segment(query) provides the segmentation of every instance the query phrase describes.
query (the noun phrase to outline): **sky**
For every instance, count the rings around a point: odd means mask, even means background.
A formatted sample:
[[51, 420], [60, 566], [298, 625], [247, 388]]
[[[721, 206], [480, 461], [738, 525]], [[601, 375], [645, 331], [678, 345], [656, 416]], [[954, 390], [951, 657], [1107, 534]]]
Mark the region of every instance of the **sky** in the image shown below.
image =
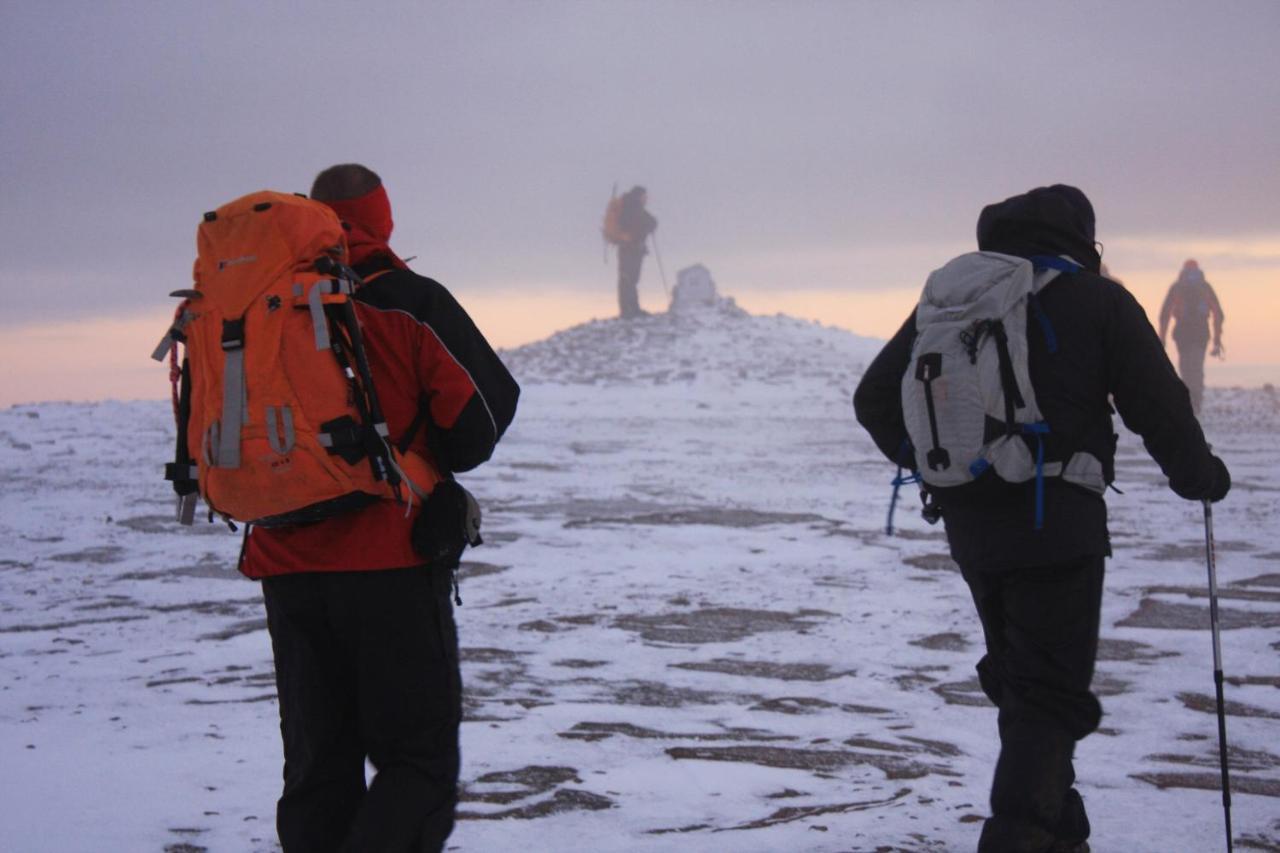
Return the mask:
[[[452, 290], [496, 346], [511, 347], [616, 310], [615, 275], [598, 232], [612, 187], [648, 186], [665, 277], [697, 261], [709, 266], [721, 290], [755, 313], [782, 311], [885, 338], [906, 318], [929, 271], [972, 246], [980, 207], [1037, 185], [1066, 181], [1094, 200], [1105, 262], [1153, 315], [1184, 258], [1196, 257], [1225, 304], [1227, 361], [1209, 365], [1211, 384], [1280, 382], [1280, 157], [1280, 4], [1273, 2], [552, 2], [105, 2], [0, 0], [0, 225], [9, 243], [1, 269], [0, 406], [27, 400], [158, 397], [168, 393], [164, 370], [146, 360], [173, 310], [168, 291], [188, 286], [199, 214], [256, 189], [306, 192], [316, 172], [336, 162], [363, 162], [382, 174], [396, 213], [392, 247]], [[662, 276], [652, 256], [640, 282], [644, 306], [665, 308]]]

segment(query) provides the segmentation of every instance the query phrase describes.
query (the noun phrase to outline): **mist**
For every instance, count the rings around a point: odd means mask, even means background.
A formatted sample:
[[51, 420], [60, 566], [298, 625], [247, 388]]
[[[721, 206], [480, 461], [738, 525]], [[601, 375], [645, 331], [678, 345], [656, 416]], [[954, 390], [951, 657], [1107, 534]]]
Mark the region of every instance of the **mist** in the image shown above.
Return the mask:
[[[904, 315], [928, 272], [971, 246], [977, 211], [987, 203], [1047, 182], [1075, 183], [1093, 198], [1109, 266], [1152, 310], [1191, 247], [1224, 298], [1235, 363], [1277, 364], [1280, 356], [1261, 317], [1276, 317], [1275, 278], [1280, 266], [1280, 179], [1274, 167], [1274, 140], [1280, 136], [1280, 64], [1269, 42], [1280, 20], [1274, 3], [1186, 4], [572, 3], [308, 4], [214, 4], [7, 4], [3, 48], [0, 222], [12, 246], [0, 277], [10, 341], [4, 354], [38, 371], [22, 335], [55, 324], [82, 323], [77, 352], [106, 346], [101, 324], [164, 318], [167, 292], [188, 283], [199, 214], [254, 189], [306, 191], [315, 172], [335, 162], [362, 161], [383, 175], [397, 220], [392, 246], [454, 291], [498, 345], [515, 346], [612, 310], [613, 268], [603, 262], [598, 222], [612, 187], [648, 186], [667, 272], [701, 261], [748, 310], [797, 310], [867, 335], [888, 336]], [[647, 269], [641, 285], [646, 308], [666, 308], [655, 269]], [[60, 373], [41, 385], [49, 396], [70, 396], [72, 376]]]

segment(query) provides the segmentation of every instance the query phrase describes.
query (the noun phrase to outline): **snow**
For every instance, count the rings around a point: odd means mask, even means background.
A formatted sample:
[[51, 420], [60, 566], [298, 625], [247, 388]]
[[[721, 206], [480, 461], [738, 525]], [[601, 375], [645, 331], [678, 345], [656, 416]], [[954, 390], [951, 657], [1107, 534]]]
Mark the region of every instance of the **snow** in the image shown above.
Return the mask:
[[[756, 318], [725, 307], [700, 314], [591, 322], [504, 355], [524, 387], [519, 416], [493, 460], [465, 480], [485, 504], [485, 546], [468, 554], [458, 613], [467, 690], [461, 819], [449, 847], [460, 851], [957, 850], [974, 848], [995, 752], [995, 715], [975, 683], [982, 635], [940, 531], [920, 521], [911, 495], [899, 505], [897, 537], [883, 534], [891, 471], [853, 420], [849, 394], [881, 342], [782, 316]], [[24, 404], [0, 413], [0, 532], [8, 546], [0, 562], [0, 850], [272, 851], [281, 761], [270, 649], [259, 588], [232, 571], [240, 540], [217, 523], [178, 528], [159, 468], [171, 451], [172, 423], [167, 403]], [[1212, 850], [1223, 847], [1201, 508], [1174, 497], [1134, 436], [1122, 435], [1117, 495], [1109, 497], [1116, 557], [1109, 563], [1098, 686], [1106, 713], [1102, 730], [1080, 744], [1077, 764], [1098, 851]], [[1208, 389], [1204, 426], [1237, 481], [1230, 498], [1215, 507], [1237, 845], [1280, 850], [1280, 668], [1280, 452], [1280, 401], [1271, 389]]]

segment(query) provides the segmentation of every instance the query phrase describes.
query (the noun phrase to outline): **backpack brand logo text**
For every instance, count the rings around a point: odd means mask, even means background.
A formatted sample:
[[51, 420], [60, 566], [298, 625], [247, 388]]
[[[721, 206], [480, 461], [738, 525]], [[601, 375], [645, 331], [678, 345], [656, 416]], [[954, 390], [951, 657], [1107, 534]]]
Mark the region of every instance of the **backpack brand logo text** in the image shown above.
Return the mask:
[[221, 271], [229, 267], [249, 263], [255, 262], [257, 259], [256, 255], [247, 255], [236, 258], [223, 260], [218, 260], [218, 270]]

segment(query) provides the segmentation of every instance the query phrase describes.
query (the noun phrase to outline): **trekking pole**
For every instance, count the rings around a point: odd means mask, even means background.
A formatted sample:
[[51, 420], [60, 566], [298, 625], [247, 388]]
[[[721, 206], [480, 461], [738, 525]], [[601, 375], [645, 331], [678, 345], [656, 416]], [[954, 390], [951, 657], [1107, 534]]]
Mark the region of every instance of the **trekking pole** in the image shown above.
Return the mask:
[[1217, 599], [1216, 557], [1213, 531], [1211, 501], [1203, 500], [1204, 511], [1206, 555], [1209, 583], [1210, 615], [1213, 649], [1219, 746], [1222, 782], [1222, 800], [1224, 811], [1227, 848], [1228, 853], [1233, 850], [1230, 806], [1230, 794], [1223, 686], [1224, 679], [1223, 674]]
[[649, 236], [653, 246], [655, 258], [659, 269], [665, 293], [669, 301], [670, 293], [656, 237], [656, 232], [652, 232]]

